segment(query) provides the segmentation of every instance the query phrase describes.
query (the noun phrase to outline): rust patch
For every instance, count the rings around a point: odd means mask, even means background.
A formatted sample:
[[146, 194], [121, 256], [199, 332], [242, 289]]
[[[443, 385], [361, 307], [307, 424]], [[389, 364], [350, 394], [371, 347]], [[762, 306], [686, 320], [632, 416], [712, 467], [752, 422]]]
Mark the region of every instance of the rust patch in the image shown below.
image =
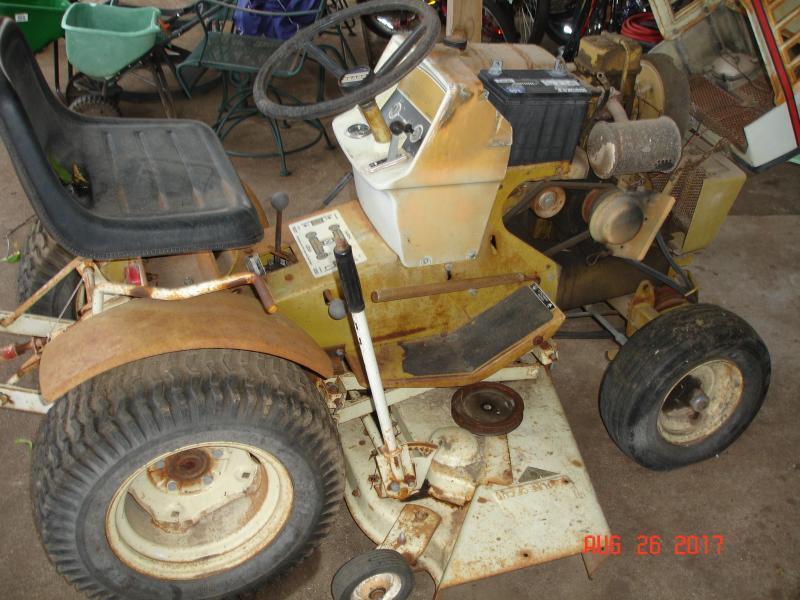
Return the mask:
[[424, 327], [418, 327], [405, 330], [400, 330], [391, 332], [386, 334], [373, 337], [373, 342], [376, 343], [382, 342], [411, 335], [425, 331], [428, 328]]
[[441, 521], [441, 516], [421, 505], [407, 504], [402, 510], [395, 524], [379, 548], [392, 548], [402, 555], [412, 565], [416, 564], [418, 558], [424, 552]]
[[584, 463], [581, 461], [577, 459], [574, 459], [570, 461], [573, 465], [580, 468], [584, 467]]
[[43, 348], [40, 377], [42, 395], [45, 402], [53, 402], [75, 386], [117, 366], [156, 355], [200, 348], [230, 348], [270, 354], [298, 363], [326, 378], [333, 374], [331, 360], [309, 335], [294, 323], [279, 314], [266, 315], [260, 302], [251, 296], [223, 292], [172, 302], [164, 302], [146, 299], [136, 299], [75, 324], [51, 341]]

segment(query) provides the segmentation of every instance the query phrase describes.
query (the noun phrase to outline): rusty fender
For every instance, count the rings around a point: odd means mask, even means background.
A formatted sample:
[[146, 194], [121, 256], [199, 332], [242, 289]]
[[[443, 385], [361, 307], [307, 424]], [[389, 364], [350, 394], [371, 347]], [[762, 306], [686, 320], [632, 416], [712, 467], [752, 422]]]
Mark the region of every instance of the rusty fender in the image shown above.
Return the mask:
[[328, 356], [304, 330], [280, 314], [266, 314], [260, 302], [250, 295], [222, 292], [171, 302], [148, 299], [135, 299], [73, 325], [46, 345], [42, 353], [39, 376], [42, 398], [45, 403], [51, 403], [76, 386], [104, 372], [127, 363], [162, 354], [186, 350], [215, 348], [236, 349], [264, 353], [290, 360], [326, 378], [332, 376], [332, 365]]

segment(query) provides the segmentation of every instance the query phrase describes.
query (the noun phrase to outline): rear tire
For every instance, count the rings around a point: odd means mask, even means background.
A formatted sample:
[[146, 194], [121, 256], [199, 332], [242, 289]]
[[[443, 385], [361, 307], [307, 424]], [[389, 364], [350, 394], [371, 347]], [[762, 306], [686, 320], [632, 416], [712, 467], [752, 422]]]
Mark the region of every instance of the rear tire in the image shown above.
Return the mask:
[[[21, 303], [28, 298], [45, 284], [73, 259], [72, 255], [55, 241], [44, 229], [38, 218], [33, 224], [26, 241], [24, 250], [20, 260], [17, 281], [17, 299]], [[81, 280], [77, 272], [72, 272], [60, 282], [31, 308], [30, 313], [57, 318], [64, 311], [63, 318], [76, 319], [75, 301], [70, 302], [71, 295]]]
[[[214, 599], [247, 592], [308, 555], [330, 528], [342, 497], [344, 477], [341, 452], [334, 424], [316, 387], [299, 366], [276, 357], [236, 350], [196, 350], [151, 357], [113, 369], [78, 386], [56, 402], [42, 423], [34, 449], [32, 488], [35, 521], [51, 561], [67, 580], [91, 597], [155, 600], [171, 598]], [[179, 562], [178, 553], [192, 551], [200, 558]], [[232, 486], [237, 488], [235, 499], [231, 500]]]
[[[694, 304], [670, 310], [638, 330], [620, 350], [606, 372], [600, 390], [600, 413], [609, 434], [620, 449], [639, 464], [654, 470], [668, 470], [699, 462], [719, 454], [741, 435], [759, 411], [768, 390], [771, 369], [769, 354], [765, 344], [749, 324], [735, 314], [714, 305]], [[694, 409], [697, 392], [705, 394], [706, 408]]]

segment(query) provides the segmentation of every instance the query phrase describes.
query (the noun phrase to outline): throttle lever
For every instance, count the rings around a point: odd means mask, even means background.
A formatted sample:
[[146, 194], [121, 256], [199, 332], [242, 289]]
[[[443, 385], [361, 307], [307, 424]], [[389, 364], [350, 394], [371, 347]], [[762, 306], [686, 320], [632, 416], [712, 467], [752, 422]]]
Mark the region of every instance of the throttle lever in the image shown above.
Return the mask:
[[392, 135], [388, 152], [387, 162], [392, 161], [396, 159], [399, 151], [399, 142], [401, 134], [409, 134], [413, 132], [413, 125], [399, 120], [396, 120], [390, 123], [389, 128]]

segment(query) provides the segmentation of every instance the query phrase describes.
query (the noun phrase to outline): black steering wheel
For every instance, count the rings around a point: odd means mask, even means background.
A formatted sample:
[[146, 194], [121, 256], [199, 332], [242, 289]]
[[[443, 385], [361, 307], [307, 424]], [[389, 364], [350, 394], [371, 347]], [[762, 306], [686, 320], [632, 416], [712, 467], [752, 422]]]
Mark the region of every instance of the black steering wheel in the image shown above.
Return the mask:
[[[258, 72], [254, 84], [254, 96], [258, 109], [265, 115], [276, 119], [293, 120], [320, 118], [342, 113], [356, 105], [373, 101], [378, 94], [394, 85], [421, 63], [437, 42], [441, 27], [439, 16], [427, 3], [420, 0], [374, 0], [337, 11], [300, 30], [291, 38], [278, 47]], [[330, 56], [315, 41], [318, 35], [342, 25], [351, 20], [378, 13], [398, 10], [413, 12], [417, 17], [417, 25], [400, 44], [389, 58], [374, 71], [367, 66], [359, 65], [348, 69]], [[303, 104], [281, 104], [270, 99], [267, 94], [272, 78], [282, 65], [289, 64], [294, 56], [303, 51], [308, 57], [315, 61], [337, 80], [344, 95], [338, 98]]]

